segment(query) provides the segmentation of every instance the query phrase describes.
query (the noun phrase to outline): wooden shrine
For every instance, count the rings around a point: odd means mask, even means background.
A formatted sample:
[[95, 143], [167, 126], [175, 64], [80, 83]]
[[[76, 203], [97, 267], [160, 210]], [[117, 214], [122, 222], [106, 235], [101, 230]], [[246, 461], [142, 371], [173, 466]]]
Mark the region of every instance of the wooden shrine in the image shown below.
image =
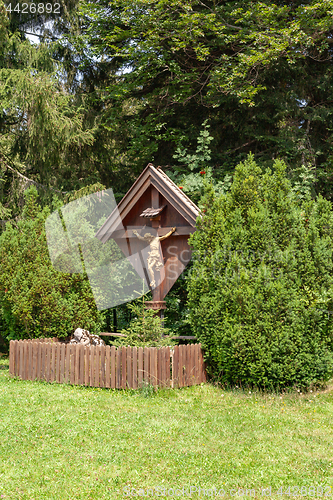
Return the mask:
[[195, 230], [196, 220], [200, 213], [199, 209], [159, 167], [155, 168], [151, 163], [144, 170], [97, 233], [96, 237], [104, 243], [113, 237], [125, 256], [140, 254], [146, 281], [152, 291], [153, 298], [151, 302], [146, 302], [147, 306], [153, 309], [165, 309], [165, 297], [177, 279], [191, 259], [191, 250], [188, 244], [188, 238]]

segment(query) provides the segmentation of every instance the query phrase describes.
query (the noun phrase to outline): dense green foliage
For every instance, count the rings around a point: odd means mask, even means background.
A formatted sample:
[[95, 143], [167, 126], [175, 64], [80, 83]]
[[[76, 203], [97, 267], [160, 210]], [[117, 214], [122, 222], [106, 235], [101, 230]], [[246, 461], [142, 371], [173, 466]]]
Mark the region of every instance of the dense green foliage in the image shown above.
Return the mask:
[[41, 209], [37, 203], [37, 188], [31, 187], [25, 193], [26, 202], [22, 219], [15, 224], [8, 223], [5, 230], [0, 238], [0, 299], [2, 322], [2, 334], [7, 340], [24, 338], [53, 337], [64, 338], [72, 334], [77, 327], [85, 328], [93, 332], [99, 331], [102, 319], [101, 314], [97, 311], [88, 279], [84, 275], [61, 273], [55, 270], [50, 262], [46, 240], [44, 223], [50, 212], [48, 208]]
[[266, 387], [307, 386], [328, 380], [333, 374], [333, 327], [331, 317], [333, 305], [333, 215], [331, 203], [320, 196], [313, 201], [308, 194], [300, 200], [299, 191], [293, 190], [285, 174], [285, 165], [279, 161], [274, 162], [274, 170], [263, 173], [251, 157], [237, 166], [231, 191], [216, 198], [214, 191], [207, 192], [205, 214], [198, 224], [198, 229], [191, 238], [195, 253], [195, 260], [189, 282], [189, 307], [193, 330], [206, 351], [209, 368], [212, 375], [226, 383]]
[[240, 1], [158, 0], [100, 0], [92, 2], [84, 0], [80, 3], [82, 35], [71, 39], [73, 46], [86, 48], [86, 58], [90, 65], [99, 57], [103, 68], [108, 68], [108, 77], [104, 83], [103, 101], [109, 104], [106, 115], [110, 128], [117, 129], [120, 120], [124, 131], [123, 139], [118, 137], [119, 147], [136, 162], [143, 163], [154, 159], [158, 164], [171, 166], [175, 163], [172, 155], [180, 144], [193, 148], [203, 121], [208, 118], [215, 139], [210, 162], [216, 177], [221, 178], [237, 164], [239, 160], [251, 150], [264, 162], [271, 164], [274, 157], [282, 157], [292, 171], [303, 164], [317, 166], [316, 177], [317, 189], [327, 197], [331, 197], [332, 169], [331, 163], [332, 147], [332, 50], [333, 4], [332, 0], [282, 1], [277, 2], [244, 0]]
[[145, 303], [145, 295], [140, 299], [128, 305], [133, 317], [127, 328], [126, 328], [121, 331], [126, 337], [116, 339], [116, 345], [126, 345], [141, 347], [157, 347], [168, 346], [172, 344], [172, 341], [167, 336], [169, 332], [167, 328], [165, 328], [161, 319], [158, 314], [158, 311], [146, 308]]

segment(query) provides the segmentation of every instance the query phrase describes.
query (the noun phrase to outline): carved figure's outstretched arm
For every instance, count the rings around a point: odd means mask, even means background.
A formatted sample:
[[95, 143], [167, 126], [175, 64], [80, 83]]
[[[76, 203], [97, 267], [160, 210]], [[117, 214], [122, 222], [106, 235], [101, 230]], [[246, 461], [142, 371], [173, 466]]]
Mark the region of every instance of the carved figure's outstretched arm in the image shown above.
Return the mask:
[[140, 235], [138, 233], [136, 230], [133, 230], [133, 234], [135, 234], [139, 240], [144, 241], [146, 241], [146, 239]]
[[167, 238], [176, 231], [176, 227], [173, 227], [167, 234], [161, 237], [159, 237], [159, 241], [161, 241]]

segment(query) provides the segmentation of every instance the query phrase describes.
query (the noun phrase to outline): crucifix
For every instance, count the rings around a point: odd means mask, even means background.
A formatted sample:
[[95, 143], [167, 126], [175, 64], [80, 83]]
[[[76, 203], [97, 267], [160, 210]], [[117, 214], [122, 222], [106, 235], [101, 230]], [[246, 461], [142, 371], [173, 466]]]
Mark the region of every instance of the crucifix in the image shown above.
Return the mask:
[[[187, 242], [189, 235], [195, 231], [196, 220], [200, 213], [199, 209], [163, 171], [160, 167], [156, 168], [149, 163], [118, 205], [116, 210], [110, 216], [97, 233], [97, 237], [103, 242], [113, 237], [125, 255], [129, 257], [139, 255], [143, 266], [144, 274], [152, 292], [152, 301], [146, 302], [147, 307], [158, 310], [166, 309], [165, 297], [190, 260], [191, 256], [191, 250]], [[136, 269], [143, 279], [142, 266], [138, 265]]]
[[161, 259], [160, 252], [160, 242], [166, 239], [173, 234], [176, 229], [174, 226], [167, 234], [163, 236], [155, 236], [150, 233], [145, 233], [143, 237], [134, 229], [133, 232], [139, 239], [139, 240], [147, 242], [149, 244], [150, 250], [149, 255], [147, 260], [148, 268], [149, 275], [151, 280], [150, 287], [155, 288], [156, 286], [155, 274], [155, 270], [160, 271], [164, 265]]

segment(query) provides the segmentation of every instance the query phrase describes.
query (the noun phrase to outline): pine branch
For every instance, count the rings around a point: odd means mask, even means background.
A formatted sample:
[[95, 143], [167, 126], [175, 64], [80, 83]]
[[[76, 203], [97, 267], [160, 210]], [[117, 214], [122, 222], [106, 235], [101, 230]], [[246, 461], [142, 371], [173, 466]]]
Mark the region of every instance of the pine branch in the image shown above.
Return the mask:
[[3, 158], [0, 158], [1, 161], [5, 168], [9, 169], [11, 171], [26, 181], [44, 190], [45, 191], [49, 190], [62, 194], [66, 194], [69, 192], [63, 192], [49, 187], [39, 183], [38, 182], [31, 179], [22, 174], [14, 168], [10, 166], [5, 162]]

